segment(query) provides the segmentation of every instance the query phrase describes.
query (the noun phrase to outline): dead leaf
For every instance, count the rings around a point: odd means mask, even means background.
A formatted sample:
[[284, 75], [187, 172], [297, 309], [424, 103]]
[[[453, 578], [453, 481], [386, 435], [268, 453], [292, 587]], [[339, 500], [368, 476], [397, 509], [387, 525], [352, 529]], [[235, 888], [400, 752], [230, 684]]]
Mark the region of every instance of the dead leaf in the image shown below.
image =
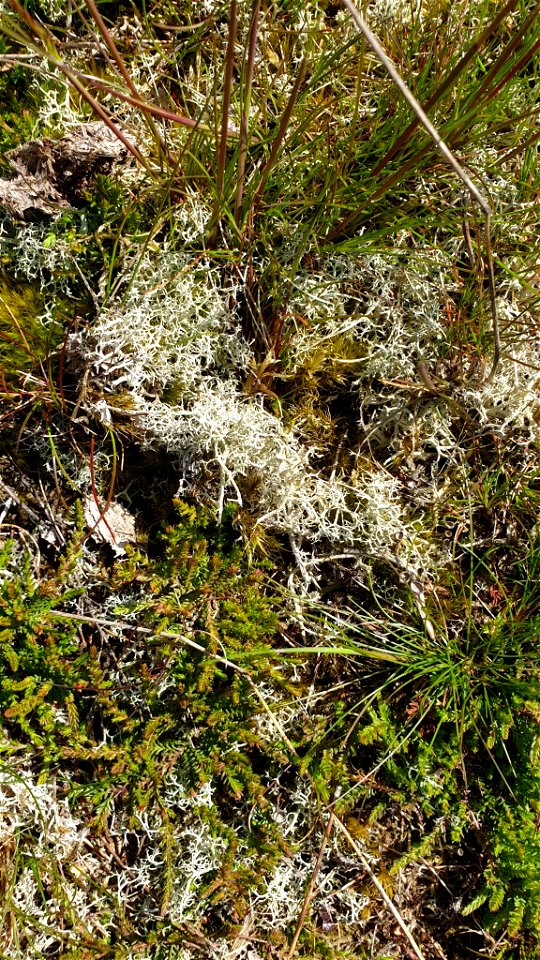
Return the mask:
[[93, 537], [109, 544], [117, 555], [124, 553], [124, 546], [128, 543], [135, 543], [137, 539], [135, 525], [135, 518], [128, 510], [116, 501], [111, 502], [102, 516], [97, 504], [92, 497], [88, 497], [84, 504], [84, 516]]

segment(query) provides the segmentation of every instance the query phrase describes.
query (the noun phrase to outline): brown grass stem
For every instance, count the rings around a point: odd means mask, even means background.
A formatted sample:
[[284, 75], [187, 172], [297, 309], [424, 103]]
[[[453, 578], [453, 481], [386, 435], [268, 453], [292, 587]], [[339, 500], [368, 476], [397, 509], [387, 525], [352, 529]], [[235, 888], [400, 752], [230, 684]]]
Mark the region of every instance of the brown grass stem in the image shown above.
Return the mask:
[[491, 368], [485, 382], [491, 382], [500, 364], [500, 339], [493, 260], [491, 245], [491, 208], [485, 196], [478, 188], [455, 157], [407, 85], [356, 7], [351, 0], [342, 0], [358, 30], [370, 46], [400, 92], [435, 145], [437, 149], [468, 190], [483, 212], [486, 242], [486, 255], [488, 267], [494, 348], [494, 355]]
[[[139, 93], [114, 40], [104, 21], [94, 0], [84, 0], [87, 7], [103, 39], [120, 75], [135, 98], [140, 99]], [[145, 112], [144, 115], [151, 133], [161, 153], [170, 164], [174, 165], [174, 160], [168, 151], [165, 143], [151, 115]]]
[[231, 98], [232, 84], [235, 56], [234, 57], [237, 29], [237, 0], [231, 0], [229, 19], [227, 46], [225, 60], [223, 101], [222, 107], [218, 151], [216, 185], [216, 207], [215, 214], [217, 215], [223, 200], [226, 161], [227, 139], [227, 133], [229, 125], [229, 117]]
[[270, 154], [263, 168], [260, 181], [254, 196], [252, 206], [252, 212], [255, 213], [260, 205], [266, 184], [286, 136], [291, 116], [302, 84], [307, 72], [307, 60], [303, 58], [300, 65], [296, 79], [281, 118], [278, 130], [271, 149]]
[[[498, 27], [517, 5], [518, 0], [509, 0], [482, 32], [426, 102], [424, 108], [425, 112], [431, 109], [455, 83], [467, 65], [480, 51]], [[388, 164], [403, 146], [407, 144], [416, 128], [420, 125], [420, 118], [416, 115], [405, 130], [372, 170], [372, 176], [377, 176]]]
[[235, 200], [235, 221], [238, 227], [240, 225], [246, 163], [252, 86], [254, 71], [258, 32], [258, 26], [261, 4], [261, 0], [254, 0], [253, 4], [248, 42], [248, 46], [243, 96], [243, 108], [241, 118], [240, 138], [238, 160], [238, 182]]

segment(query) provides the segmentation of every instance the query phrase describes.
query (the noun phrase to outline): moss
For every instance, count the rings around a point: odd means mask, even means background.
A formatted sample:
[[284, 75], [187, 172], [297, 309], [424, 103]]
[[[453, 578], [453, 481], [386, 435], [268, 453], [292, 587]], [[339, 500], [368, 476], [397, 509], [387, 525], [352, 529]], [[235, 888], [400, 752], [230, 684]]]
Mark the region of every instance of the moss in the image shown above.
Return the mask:
[[21, 373], [27, 373], [44, 361], [51, 348], [59, 340], [59, 327], [44, 324], [41, 318], [44, 306], [42, 297], [33, 286], [13, 283], [6, 276], [0, 279], [0, 367], [4, 381], [8, 384], [13, 383]]

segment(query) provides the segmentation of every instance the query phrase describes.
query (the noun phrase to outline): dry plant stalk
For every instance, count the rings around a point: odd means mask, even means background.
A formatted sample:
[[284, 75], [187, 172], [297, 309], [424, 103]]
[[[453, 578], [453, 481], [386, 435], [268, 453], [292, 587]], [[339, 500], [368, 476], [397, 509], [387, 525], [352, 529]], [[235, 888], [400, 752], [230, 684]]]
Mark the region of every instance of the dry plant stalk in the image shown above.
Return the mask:
[[388, 56], [356, 7], [351, 0], [343, 0], [344, 5], [349, 12], [358, 30], [366, 40], [400, 92], [434, 143], [438, 150], [467, 188], [472, 198], [480, 207], [484, 216], [485, 242], [492, 317], [492, 326], [494, 346], [494, 355], [491, 369], [485, 381], [486, 385], [492, 380], [499, 366], [501, 351], [500, 336], [496, 296], [494, 269], [491, 242], [491, 208], [486, 198], [476, 186], [451, 151], [399, 73], [395, 65]]
[[315, 865], [307, 888], [302, 907], [294, 932], [293, 937], [286, 956], [286, 960], [291, 960], [294, 955], [298, 941], [308, 913], [310, 905], [314, 895], [316, 882], [321, 868], [324, 855], [332, 830], [335, 814], [330, 811], [327, 823]]
[[355, 840], [340, 819], [334, 813], [333, 821], [344, 836], [361, 861], [371, 880], [402, 931], [409, 942], [414, 952], [419, 960], [425, 960], [424, 956], [412, 933], [376, 875], [371, 866], [361, 847]]

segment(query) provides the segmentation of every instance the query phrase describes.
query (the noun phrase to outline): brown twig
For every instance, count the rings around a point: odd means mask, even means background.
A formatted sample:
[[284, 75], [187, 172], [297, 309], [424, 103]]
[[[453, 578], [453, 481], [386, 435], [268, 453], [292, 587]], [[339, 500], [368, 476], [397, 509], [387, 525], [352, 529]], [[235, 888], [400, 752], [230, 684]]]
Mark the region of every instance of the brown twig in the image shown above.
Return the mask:
[[338, 817], [334, 815], [334, 822], [338, 829], [346, 839], [361, 861], [372, 882], [400, 928], [410, 944], [418, 959], [419, 960], [425, 960], [422, 951], [405, 921], [397, 909], [373, 870], [365, 853], [346, 827]]
[[314, 893], [317, 880], [322, 864], [325, 851], [332, 831], [335, 815], [331, 809], [318, 854], [306, 892], [301, 910], [290, 945], [286, 955], [287, 960], [291, 960], [295, 952], [298, 941], [305, 922]]

